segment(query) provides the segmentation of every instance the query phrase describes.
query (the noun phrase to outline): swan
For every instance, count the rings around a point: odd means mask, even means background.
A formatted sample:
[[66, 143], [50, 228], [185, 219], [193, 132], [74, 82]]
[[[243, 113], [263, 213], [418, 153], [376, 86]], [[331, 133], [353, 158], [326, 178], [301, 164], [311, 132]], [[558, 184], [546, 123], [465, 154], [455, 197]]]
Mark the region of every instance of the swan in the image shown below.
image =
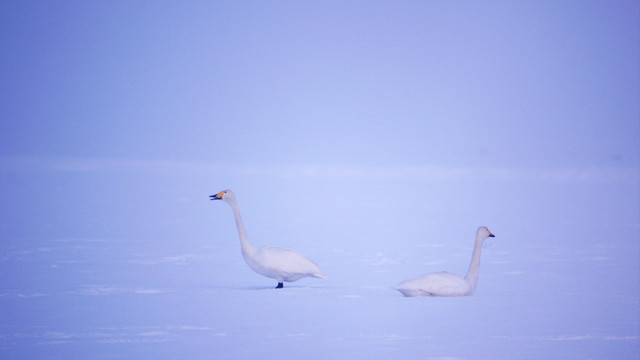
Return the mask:
[[305, 277], [313, 277], [328, 280], [321, 268], [315, 263], [294, 250], [270, 246], [266, 247], [255, 247], [250, 241], [247, 235], [238, 207], [235, 195], [231, 190], [224, 190], [214, 195], [210, 195], [210, 200], [221, 200], [229, 204], [233, 211], [240, 239], [242, 253], [245, 261], [251, 269], [257, 273], [267, 277], [275, 279], [278, 283], [276, 289], [283, 288], [283, 281], [292, 282]]
[[432, 273], [403, 282], [393, 287], [400, 292], [406, 297], [423, 296], [470, 296], [474, 294], [477, 285], [479, 270], [481, 250], [483, 244], [486, 239], [494, 236], [486, 226], [480, 226], [476, 232], [476, 238], [471, 260], [468, 271], [464, 278], [447, 272]]

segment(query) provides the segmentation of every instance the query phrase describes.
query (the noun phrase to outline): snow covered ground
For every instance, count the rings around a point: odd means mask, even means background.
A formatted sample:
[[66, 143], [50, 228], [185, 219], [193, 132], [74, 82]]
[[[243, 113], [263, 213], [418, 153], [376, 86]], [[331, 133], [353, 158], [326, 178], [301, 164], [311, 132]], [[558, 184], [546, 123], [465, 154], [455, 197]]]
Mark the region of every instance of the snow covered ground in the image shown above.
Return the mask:
[[[23, 171], [25, 181], [4, 196], [0, 264], [0, 354], [2, 359], [384, 359], [408, 357], [431, 359], [582, 359], [589, 358], [636, 359], [640, 354], [640, 258], [637, 172], [615, 174], [590, 170], [537, 175], [534, 182], [528, 173], [483, 177], [474, 172], [440, 178], [411, 171], [308, 172], [300, 177], [202, 170], [166, 171], [156, 170], [99, 171], [37, 170]], [[331, 280], [303, 279], [276, 291], [274, 281], [255, 274], [243, 263], [230, 206], [208, 200], [208, 195], [233, 186], [250, 236], [255, 245], [278, 245], [297, 249], [321, 265]], [[390, 286], [421, 273], [445, 270], [463, 275], [468, 265], [476, 226], [487, 225], [496, 236], [483, 249], [478, 292], [471, 298], [404, 298]]]

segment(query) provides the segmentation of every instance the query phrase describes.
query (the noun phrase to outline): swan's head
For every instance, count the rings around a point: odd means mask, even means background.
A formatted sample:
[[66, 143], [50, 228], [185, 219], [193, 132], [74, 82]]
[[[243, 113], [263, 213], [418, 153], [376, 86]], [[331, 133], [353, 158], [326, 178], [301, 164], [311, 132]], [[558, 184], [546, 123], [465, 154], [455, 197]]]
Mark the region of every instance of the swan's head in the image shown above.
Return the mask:
[[478, 228], [476, 234], [476, 238], [480, 238], [485, 239], [489, 237], [495, 237], [487, 227], [483, 226], [482, 226]]
[[234, 193], [230, 190], [224, 190], [214, 195], [210, 195], [210, 200], [221, 200], [228, 203], [235, 201], [235, 197]]

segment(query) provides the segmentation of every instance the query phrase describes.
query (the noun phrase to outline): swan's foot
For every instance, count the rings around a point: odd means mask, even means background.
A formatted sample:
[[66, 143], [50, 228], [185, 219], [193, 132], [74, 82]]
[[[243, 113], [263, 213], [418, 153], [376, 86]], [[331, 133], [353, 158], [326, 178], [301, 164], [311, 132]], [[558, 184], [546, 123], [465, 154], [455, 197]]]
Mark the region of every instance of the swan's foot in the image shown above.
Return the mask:
[[279, 282], [277, 286], [276, 285], [276, 289], [280, 289], [283, 288], [283, 282]]

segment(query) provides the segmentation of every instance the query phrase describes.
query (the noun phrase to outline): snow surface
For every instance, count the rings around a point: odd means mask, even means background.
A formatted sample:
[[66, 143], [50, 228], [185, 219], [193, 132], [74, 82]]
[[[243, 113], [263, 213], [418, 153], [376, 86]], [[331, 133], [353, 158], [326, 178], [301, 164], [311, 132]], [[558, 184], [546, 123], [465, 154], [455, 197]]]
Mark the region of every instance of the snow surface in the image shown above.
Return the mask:
[[[126, 177], [121, 174], [52, 172], [47, 177], [33, 169], [30, 179], [5, 196], [5, 206], [16, 205], [3, 221], [3, 237], [0, 258], [0, 359], [386, 359], [407, 357], [425, 359], [573, 359], [598, 358], [635, 359], [640, 353], [639, 258], [636, 175], [632, 180], [558, 180], [529, 183], [521, 179], [479, 181], [468, 187], [464, 180], [445, 181], [401, 176], [388, 178], [317, 176], [302, 182], [276, 177], [259, 185], [244, 177], [194, 171], [154, 177], [147, 169]], [[210, 202], [207, 196], [226, 187], [234, 188], [249, 235], [255, 244], [293, 247], [320, 264], [330, 280], [303, 279], [275, 291], [275, 281], [253, 273], [243, 261], [232, 214], [227, 204]], [[487, 225], [496, 236], [484, 246], [476, 296], [456, 298], [405, 298], [391, 287], [401, 281], [427, 272], [444, 270], [463, 275], [470, 259], [476, 226]], [[34, 196], [36, 189], [48, 188], [52, 191]]]

